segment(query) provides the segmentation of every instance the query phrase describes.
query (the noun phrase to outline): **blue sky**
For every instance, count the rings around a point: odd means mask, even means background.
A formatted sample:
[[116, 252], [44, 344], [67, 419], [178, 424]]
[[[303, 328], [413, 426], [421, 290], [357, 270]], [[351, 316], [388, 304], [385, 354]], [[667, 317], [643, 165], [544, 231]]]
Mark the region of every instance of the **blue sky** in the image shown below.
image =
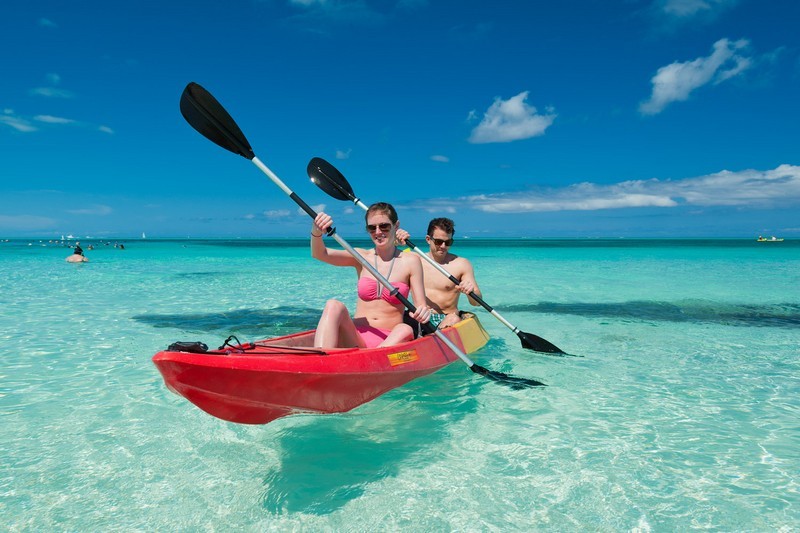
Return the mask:
[[333, 215], [342, 236], [363, 237], [362, 212], [330, 198], [309, 182], [304, 169], [312, 156], [324, 157], [338, 168], [365, 202], [388, 201], [397, 206], [403, 226], [421, 237], [431, 216], [451, 216], [459, 234], [475, 237], [754, 237], [760, 233], [800, 238], [800, 2], [740, 0], [578, 0], [565, 2], [390, 0], [73, 1], [6, 0], [0, 10], [0, 236], [53, 238], [66, 234], [101, 238], [162, 237], [299, 237], [308, 234], [309, 219], [251, 163], [210, 143], [186, 125], [177, 104], [185, 84], [195, 80], [214, 94], [238, 122], [260, 159], [308, 203]]

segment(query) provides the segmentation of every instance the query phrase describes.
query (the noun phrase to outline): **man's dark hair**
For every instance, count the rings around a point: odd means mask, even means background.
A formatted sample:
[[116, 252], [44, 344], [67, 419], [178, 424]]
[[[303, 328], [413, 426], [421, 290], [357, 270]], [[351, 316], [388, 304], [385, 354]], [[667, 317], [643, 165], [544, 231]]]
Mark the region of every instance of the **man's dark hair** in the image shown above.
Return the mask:
[[432, 237], [432, 235], [436, 228], [442, 229], [445, 233], [452, 235], [451, 236], [455, 234], [455, 226], [453, 220], [446, 218], [442, 217], [432, 219], [429, 223], [427, 231], [427, 235]]

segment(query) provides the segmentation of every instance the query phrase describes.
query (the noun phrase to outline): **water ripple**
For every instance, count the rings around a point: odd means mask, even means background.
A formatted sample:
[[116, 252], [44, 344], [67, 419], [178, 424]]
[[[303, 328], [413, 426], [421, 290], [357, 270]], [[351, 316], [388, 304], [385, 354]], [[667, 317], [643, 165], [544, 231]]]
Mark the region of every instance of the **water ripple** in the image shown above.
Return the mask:
[[237, 309], [229, 311], [198, 313], [141, 314], [133, 316], [133, 320], [159, 328], [174, 328], [191, 332], [219, 332], [223, 334], [230, 332], [243, 335], [251, 335], [262, 338], [315, 328], [321, 312], [318, 308], [282, 306], [271, 309]]
[[710, 323], [733, 326], [746, 326], [792, 328], [800, 327], [800, 304], [786, 303], [761, 305], [724, 303], [702, 300], [685, 300], [677, 302], [635, 301], [604, 303], [572, 303], [542, 302], [535, 304], [517, 304], [497, 306], [498, 310], [506, 312], [519, 312], [561, 314], [589, 317], [598, 317], [639, 321], [656, 321]]

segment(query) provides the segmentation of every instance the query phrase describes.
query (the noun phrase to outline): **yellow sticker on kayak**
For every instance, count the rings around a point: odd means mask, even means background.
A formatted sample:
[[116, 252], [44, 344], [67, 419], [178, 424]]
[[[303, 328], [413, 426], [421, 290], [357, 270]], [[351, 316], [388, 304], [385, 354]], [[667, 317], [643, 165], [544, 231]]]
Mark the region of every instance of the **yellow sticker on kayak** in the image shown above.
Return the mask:
[[409, 363], [419, 360], [419, 357], [415, 349], [414, 350], [406, 351], [389, 354], [387, 356], [391, 366], [395, 366]]

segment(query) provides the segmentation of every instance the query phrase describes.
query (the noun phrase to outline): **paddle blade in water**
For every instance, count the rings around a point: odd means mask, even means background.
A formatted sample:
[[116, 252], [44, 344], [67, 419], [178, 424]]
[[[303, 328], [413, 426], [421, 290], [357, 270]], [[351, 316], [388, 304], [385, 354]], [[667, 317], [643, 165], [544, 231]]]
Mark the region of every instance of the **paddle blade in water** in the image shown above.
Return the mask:
[[355, 197], [351, 186], [344, 176], [332, 165], [323, 159], [318, 157], [311, 159], [307, 167], [307, 173], [312, 182], [329, 195], [338, 200], [352, 201]]
[[532, 379], [513, 377], [501, 372], [491, 371], [483, 367], [476, 364], [473, 364], [470, 368], [472, 371], [498, 383], [508, 386], [514, 390], [520, 390], [530, 388], [546, 386], [544, 383]]
[[197, 83], [191, 82], [186, 87], [181, 97], [180, 104], [181, 114], [192, 127], [208, 139], [225, 149], [251, 160], [256, 157], [249, 143], [235, 121], [216, 99], [207, 91]]
[[539, 352], [562, 356], [567, 354], [557, 347], [548, 341], [534, 334], [519, 331], [517, 334], [521, 341], [522, 347]]

